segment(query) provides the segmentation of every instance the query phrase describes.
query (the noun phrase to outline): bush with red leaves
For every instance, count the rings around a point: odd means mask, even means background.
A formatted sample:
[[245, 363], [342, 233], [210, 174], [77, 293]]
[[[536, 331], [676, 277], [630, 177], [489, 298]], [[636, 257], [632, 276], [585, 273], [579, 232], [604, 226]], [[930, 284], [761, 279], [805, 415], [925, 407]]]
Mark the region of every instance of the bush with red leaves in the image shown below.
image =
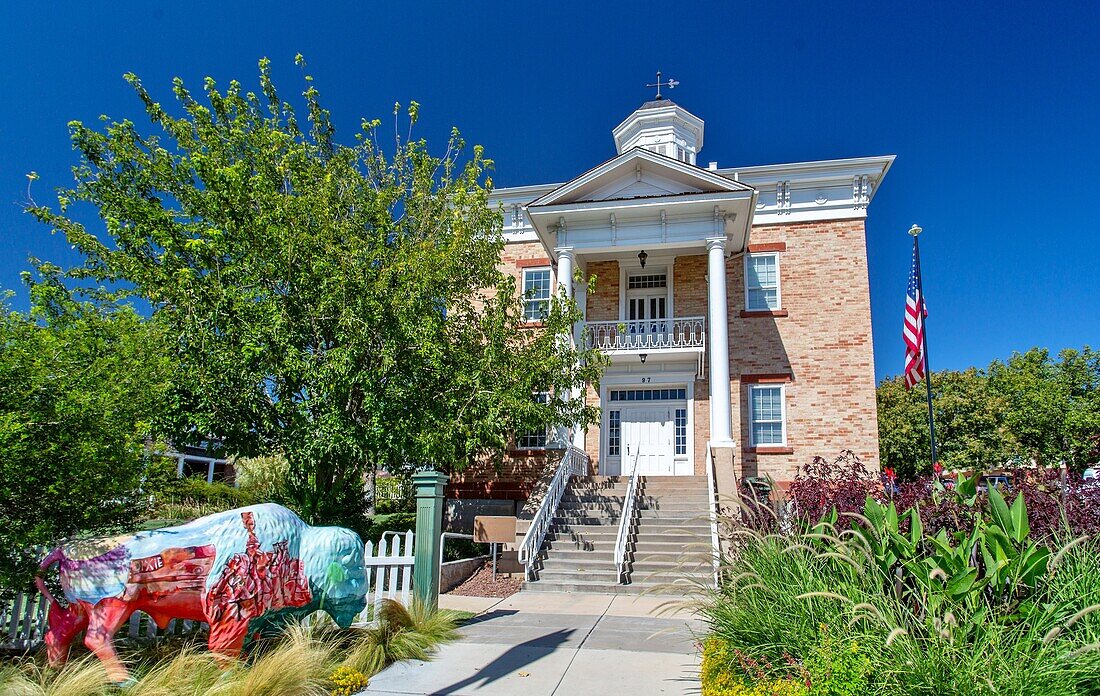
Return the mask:
[[849, 450], [844, 450], [831, 462], [819, 456], [799, 471], [788, 492], [788, 498], [798, 519], [812, 524], [822, 519], [834, 509], [838, 515], [837, 525], [848, 528], [855, 521], [844, 513], [862, 513], [868, 495], [880, 501], [885, 500], [885, 490], [880, 476], [868, 470], [857, 455]]
[[[789, 491], [787, 508], [803, 526], [811, 526], [836, 511], [838, 527], [847, 528], [854, 524], [854, 518], [844, 513], [861, 513], [868, 496], [880, 501], [893, 500], [900, 515], [916, 505], [926, 534], [933, 537], [942, 530], [948, 533], [971, 530], [979, 517], [989, 519], [985, 494], [979, 494], [972, 504], [953, 492], [940, 486], [937, 494], [934, 476], [898, 484], [886, 472], [880, 476], [868, 470], [854, 453], [845, 450], [831, 462], [819, 456], [799, 471]], [[1019, 493], [1024, 496], [1032, 539], [1042, 542], [1057, 543], [1059, 539], [1100, 533], [1100, 482], [1084, 482], [1079, 476], [1054, 469], [1021, 469], [1009, 472], [1010, 489], [1001, 491], [1010, 504]]]

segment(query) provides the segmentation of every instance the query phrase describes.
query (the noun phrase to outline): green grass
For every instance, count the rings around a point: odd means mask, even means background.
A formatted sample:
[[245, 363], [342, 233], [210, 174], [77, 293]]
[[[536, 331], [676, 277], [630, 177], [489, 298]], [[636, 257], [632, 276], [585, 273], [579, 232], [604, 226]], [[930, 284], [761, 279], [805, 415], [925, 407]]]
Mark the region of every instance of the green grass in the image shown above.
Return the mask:
[[699, 596], [696, 606], [708, 622], [711, 633], [754, 659], [774, 665], [777, 673], [789, 673], [791, 663], [804, 664], [827, 635], [853, 645], [871, 660], [873, 671], [868, 694], [1031, 694], [1049, 696], [1068, 694], [1100, 694], [1100, 605], [1100, 544], [1095, 540], [1079, 543], [1063, 553], [1036, 595], [1017, 615], [1003, 616], [990, 606], [969, 611], [956, 605], [923, 608], [895, 601], [871, 566], [856, 554], [847, 560], [824, 556], [807, 537], [761, 536], [747, 532], [740, 536], [735, 556], [729, 559], [723, 586]]
[[[311, 623], [290, 627], [279, 639], [261, 644], [246, 660], [226, 661], [205, 651], [201, 645], [176, 642], [126, 656], [136, 682], [124, 691], [131, 696], [263, 696], [331, 694], [337, 687], [331, 679], [338, 668], [345, 667], [370, 677], [392, 662], [410, 659], [429, 659], [436, 646], [457, 639], [456, 627], [463, 616], [446, 610], [430, 611], [416, 603], [408, 608], [388, 600], [383, 606], [381, 622], [367, 628], [339, 629], [326, 615], [315, 614]], [[0, 696], [96, 696], [119, 693], [118, 689], [107, 682], [104, 670], [96, 659], [88, 654], [73, 660], [59, 671], [45, 667], [42, 656], [0, 665]]]

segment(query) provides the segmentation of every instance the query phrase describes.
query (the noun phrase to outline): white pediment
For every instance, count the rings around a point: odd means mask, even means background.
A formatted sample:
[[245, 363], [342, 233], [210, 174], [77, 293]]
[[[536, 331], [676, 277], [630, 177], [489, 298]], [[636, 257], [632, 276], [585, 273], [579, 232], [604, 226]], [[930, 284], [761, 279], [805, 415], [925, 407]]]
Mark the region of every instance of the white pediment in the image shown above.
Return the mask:
[[703, 192], [700, 188], [661, 174], [650, 169], [637, 168], [638, 170], [609, 182], [592, 193], [589, 200], [608, 200], [663, 196]]
[[689, 194], [752, 191], [752, 188], [712, 171], [702, 169], [675, 159], [640, 148], [634, 148], [588, 171], [529, 204], [529, 208], [576, 203], [665, 197]]

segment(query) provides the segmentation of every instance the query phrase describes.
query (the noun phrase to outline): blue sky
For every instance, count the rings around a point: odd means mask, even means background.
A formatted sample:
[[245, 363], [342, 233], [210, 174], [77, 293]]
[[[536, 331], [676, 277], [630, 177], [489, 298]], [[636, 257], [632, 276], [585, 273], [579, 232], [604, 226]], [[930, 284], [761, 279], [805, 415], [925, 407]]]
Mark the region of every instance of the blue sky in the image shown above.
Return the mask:
[[71, 182], [67, 121], [141, 116], [138, 102], [120, 75], [133, 70], [162, 101], [170, 101], [170, 79], [180, 75], [197, 91], [205, 75], [255, 88], [256, 59], [271, 57], [277, 83], [285, 94], [301, 92], [293, 55], [303, 53], [338, 126], [348, 139], [361, 117], [387, 117], [394, 101], [422, 103], [420, 134], [441, 145], [452, 124], [496, 160], [498, 186], [565, 180], [615, 154], [610, 129], [647, 97], [655, 69], [682, 82], [672, 97], [707, 121], [706, 144], [699, 158], [724, 167], [893, 153], [899, 157], [871, 206], [868, 233], [877, 376], [899, 374], [904, 354], [900, 334], [912, 222], [921, 225], [932, 369], [979, 366], [1035, 345], [1056, 349], [1100, 344], [1100, 136], [1100, 4], [864, 3], [542, 3], [533, 8], [523, 3], [204, 3], [114, 2], [101, 8], [82, 3], [4, 3], [0, 11], [0, 85], [4, 93], [0, 122], [0, 286], [20, 290], [15, 306], [26, 306], [18, 277], [30, 254], [66, 265], [76, 260], [65, 243], [22, 213], [29, 170], [39, 172], [35, 198], [49, 201], [51, 188]]

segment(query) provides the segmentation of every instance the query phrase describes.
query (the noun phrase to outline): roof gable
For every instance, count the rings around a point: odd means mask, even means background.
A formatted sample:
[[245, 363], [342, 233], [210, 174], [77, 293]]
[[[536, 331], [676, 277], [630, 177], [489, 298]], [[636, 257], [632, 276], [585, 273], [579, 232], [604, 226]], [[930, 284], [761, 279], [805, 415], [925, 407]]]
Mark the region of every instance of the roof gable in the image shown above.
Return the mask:
[[634, 148], [599, 165], [532, 202], [530, 206], [546, 206], [572, 203], [672, 196], [701, 193], [714, 193], [738, 191], [752, 191], [752, 188], [721, 175], [642, 148]]

